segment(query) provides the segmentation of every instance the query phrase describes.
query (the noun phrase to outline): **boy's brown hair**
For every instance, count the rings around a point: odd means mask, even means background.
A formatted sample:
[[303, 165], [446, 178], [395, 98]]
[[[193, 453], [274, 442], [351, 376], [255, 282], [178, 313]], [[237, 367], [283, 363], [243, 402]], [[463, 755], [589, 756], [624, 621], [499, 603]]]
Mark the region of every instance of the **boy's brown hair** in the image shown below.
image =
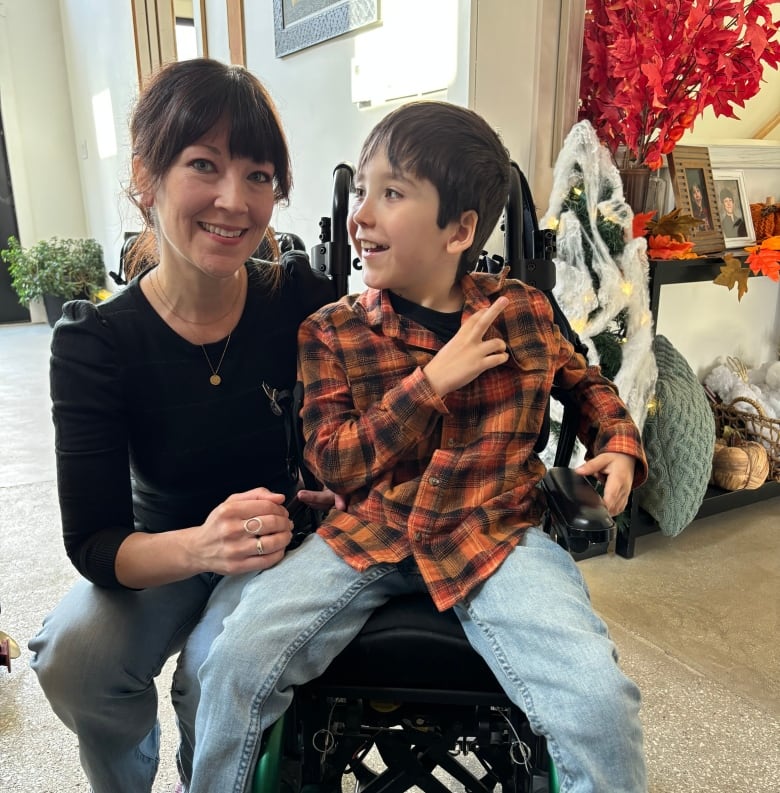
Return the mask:
[[384, 152], [392, 168], [429, 181], [436, 187], [439, 197], [438, 227], [443, 228], [450, 222], [459, 219], [464, 211], [475, 210], [478, 218], [473, 244], [461, 255], [457, 274], [458, 278], [474, 268], [487, 240], [497, 224], [508, 197], [510, 170], [510, 158], [498, 135], [482, 117], [467, 108], [441, 101], [418, 101], [406, 104], [388, 114], [373, 128], [362, 148], [358, 165], [358, 171], [378, 152]]

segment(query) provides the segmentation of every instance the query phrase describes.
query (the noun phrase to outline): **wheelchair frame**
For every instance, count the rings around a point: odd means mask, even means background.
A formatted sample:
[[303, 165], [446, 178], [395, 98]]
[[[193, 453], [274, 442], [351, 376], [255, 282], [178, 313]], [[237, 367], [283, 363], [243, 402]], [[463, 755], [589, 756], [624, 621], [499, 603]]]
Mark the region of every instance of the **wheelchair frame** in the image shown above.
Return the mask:
[[[533, 733], [524, 714], [507, 698], [483, 660], [471, 649], [453, 612], [439, 614], [425, 595], [392, 600], [375, 613], [359, 635], [320, 678], [299, 688], [287, 713], [265, 734], [252, 788], [253, 793], [341, 791], [343, 777], [351, 772], [356, 778], [355, 790], [364, 793], [401, 793], [414, 785], [428, 793], [443, 793], [449, 789], [441, 779], [442, 773], [472, 793], [486, 793], [500, 787], [501, 793], [559, 793], [558, 777], [542, 738]], [[448, 652], [470, 652], [475, 664], [472, 691], [434, 686], [401, 685], [390, 687], [369, 678], [358, 680], [348, 661], [384, 652], [371, 638], [371, 626], [384, 620], [400, 625], [397, 641], [421, 642], [430, 630], [442, 630]], [[564, 415], [554, 465], [543, 483], [551, 507], [545, 529], [577, 558], [590, 555], [594, 546], [601, 552], [614, 537], [615, 525], [592, 486], [566, 468], [576, 437], [574, 406], [564, 401]], [[505, 235], [505, 257], [482, 254], [477, 269], [495, 272], [508, 265], [511, 275], [544, 291], [551, 303], [557, 324], [580, 352], [586, 351], [555, 302], [554, 232], [539, 231], [529, 186], [518, 166], [513, 162], [508, 200], [502, 227]], [[354, 168], [346, 162], [334, 168], [332, 217], [320, 220], [320, 243], [311, 249], [310, 267], [333, 280], [339, 297], [347, 293], [351, 263], [346, 220]], [[379, 773], [365, 761], [371, 750], [376, 750], [387, 768]], [[536, 450], [544, 449], [549, 431], [549, 414]], [[471, 769], [456, 761], [455, 754], [475, 757]]]

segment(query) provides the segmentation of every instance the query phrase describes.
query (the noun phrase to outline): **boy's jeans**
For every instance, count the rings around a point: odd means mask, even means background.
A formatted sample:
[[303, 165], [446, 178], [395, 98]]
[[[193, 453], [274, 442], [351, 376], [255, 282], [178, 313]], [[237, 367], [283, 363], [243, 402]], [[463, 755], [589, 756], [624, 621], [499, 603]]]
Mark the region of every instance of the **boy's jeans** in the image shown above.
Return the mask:
[[[615, 648], [602, 621], [593, 613], [584, 581], [570, 556], [539, 529], [531, 529], [502, 566], [455, 609], [473, 646], [485, 658], [511, 699], [528, 715], [533, 730], [548, 737], [550, 751], [559, 771], [562, 793], [644, 793], [646, 786], [637, 687], [618, 670]], [[315, 534], [276, 566], [247, 582], [240, 603], [226, 621], [200, 673], [202, 697], [196, 720], [197, 737], [191, 793], [244, 793], [249, 789], [262, 733], [281, 716], [293, 697], [292, 687], [317, 677], [357, 633], [373, 611], [390, 597], [423, 587], [413, 564], [377, 565], [360, 574], [342, 561]]]
[[[187, 781], [191, 773], [195, 715], [199, 694], [197, 672], [215, 635], [221, 630], [223, 618], [235, 603], [220, 600], [219, 576], [205, 574], [165, 586], [138, 591], [104, 589], [80, 579], [46, 619], [40, 632], [28, 644], [33, 654], [31, 664], [56, 714], [78, 736], [81, 764], [95, 793], [150, 793], [158, 764], [159, 730], [157, 719], [158, 700], [154, 680], [169, 657], [181, 650], [172, 686], [172, 699], [176, 712], [181, 740], [178, 757], [180, 775]], [[240, 596], [240, 588], [233, 587], [232, 593]]]

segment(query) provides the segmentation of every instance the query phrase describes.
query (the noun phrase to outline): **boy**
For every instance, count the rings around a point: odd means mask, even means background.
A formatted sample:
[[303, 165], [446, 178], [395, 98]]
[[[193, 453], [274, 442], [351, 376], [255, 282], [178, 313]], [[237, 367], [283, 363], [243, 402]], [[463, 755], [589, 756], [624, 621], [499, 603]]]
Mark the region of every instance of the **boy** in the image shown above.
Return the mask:
[[594, 456], [578, 470], [603, 479], [606, 505], [614, 515], [624, 508], [631, 488], [647, 475], [639, 434], [612, 386], [561, 338], [544, 295], [502, 275], [468, 275], [499, 218], [508, 192], [509, 156], [495, 132], [474, 112], [442, 102], [417, 102], [396, 109], [374, 128], [361, 151], [348, 227], [369, 289], [319, 310], [299, 330], [299, 367], [307, 391], [303, 412], [306, 461], [321, 481], [346, 499], [346, 509], [332, 511], [319, 530], [275, 567], [252, 579], [201, 672], [203, 697], [199, 711], [193, 791], [245, 791], [261, 734], [282, 714], [292, 698], [292, 687], [317, 677], [361, 629], [371, 612], [394, 595], [427, 589], [439, 609], [454, 608], [473, 647], [485, 658], [510, 698], [527, 714], [534, 730], [546, 736], [565, 791], [638, 792], [646, 790], [637, 688], [619, 671], [606, 627], [592, 611], [584, 582], [570, 556], [538, 528], [545, 508], [537, 485], [545, 470], [533, 451], [553, 379], [583, 403], [580, 435]]

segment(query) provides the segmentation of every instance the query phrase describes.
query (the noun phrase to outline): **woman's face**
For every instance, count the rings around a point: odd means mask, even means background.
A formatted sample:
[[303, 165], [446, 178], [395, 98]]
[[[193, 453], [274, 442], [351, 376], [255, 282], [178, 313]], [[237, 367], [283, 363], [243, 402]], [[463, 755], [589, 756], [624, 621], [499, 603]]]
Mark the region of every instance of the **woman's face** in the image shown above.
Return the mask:
[[703, 197], [702, 192], [700, 188], [697, 184], [694, 184], [691, 191], [692, 197], [696, 204], [701, 205]]
[[263, 237], [274, 209], [274, 165], [268, 162], [259, 163], [247, 158], [231, 158], [229, 147], [229, 131], [226, 124], [221, 124], [194, 143], [181, 151], [156, 187], [142, 193], [142, 200], [149, 201], [155, 215], [161, 265], [193, 266], [206, 274], [216, 277], [231, 276], [254, 253]]

